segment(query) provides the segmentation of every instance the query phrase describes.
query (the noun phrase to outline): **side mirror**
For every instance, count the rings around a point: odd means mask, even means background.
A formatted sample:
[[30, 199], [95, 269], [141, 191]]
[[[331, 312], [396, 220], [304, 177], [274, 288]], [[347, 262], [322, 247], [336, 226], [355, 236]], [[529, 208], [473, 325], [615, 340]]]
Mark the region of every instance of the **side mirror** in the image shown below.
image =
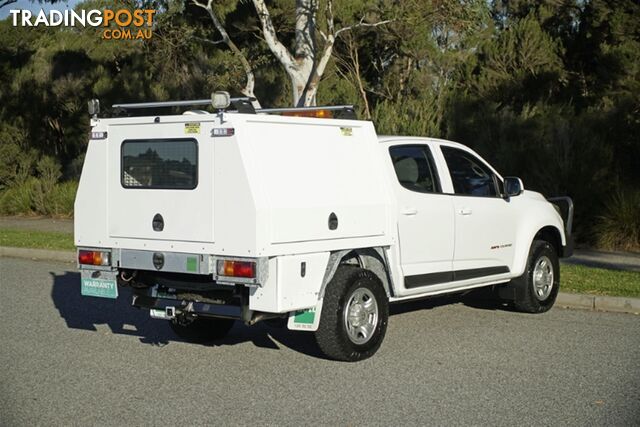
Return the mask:
[[520, 195], [524, 191], [524, 187], [523, 183], [521, 179], [517, 177], [504, 177], [504, 197], [511, 197]]

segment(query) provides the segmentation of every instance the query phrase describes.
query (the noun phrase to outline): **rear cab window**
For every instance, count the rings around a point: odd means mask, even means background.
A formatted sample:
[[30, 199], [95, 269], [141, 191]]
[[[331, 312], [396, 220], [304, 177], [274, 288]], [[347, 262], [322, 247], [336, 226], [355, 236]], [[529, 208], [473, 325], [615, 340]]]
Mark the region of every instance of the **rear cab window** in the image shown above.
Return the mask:
[[438, 175], [430, 149], [427, 145], [399, 145], [390, 147], [389, 151], [398, 181], [405, 188], [414, 192], [429, 193], [438, 193], [442, 192]]
[[192, 138], [181, 138], [177, 139], [162, 139], [124, 140], [121, 147], [121, 183], [124, 188], [131, 189], [182, 189], [187, 190], [196, 189], [198, 182], [198, 150], [197, 141]]

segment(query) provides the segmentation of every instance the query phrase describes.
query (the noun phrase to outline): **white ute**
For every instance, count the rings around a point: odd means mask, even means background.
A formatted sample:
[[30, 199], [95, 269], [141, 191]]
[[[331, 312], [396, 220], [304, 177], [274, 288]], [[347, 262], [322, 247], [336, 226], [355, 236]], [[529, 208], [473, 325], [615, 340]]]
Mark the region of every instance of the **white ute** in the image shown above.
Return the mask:
[[313, 331], [320, 349], [327, 357], [350, 362], [373, 356], [383, 342], [391, 303], [491, 286], [492, 295], [527, 313], [546, 312], [554, 303], [559, 287], [558, 257], [571, 255], [572, 200], [560, 197], [551, 203], [538, 193], [524, 190], [520, 178], [503, 177], [475, 152], [460, 144], [439, 139], [396, 136], [378, 137], [371, 122], [355, 120], [350, 107], [254, 110], [249, 101], [219, 91], [209, 100], [117, 105], [121, 110], [212, 104], [217, 112], [192, 111], [179, 115], [97, 118], [97, 100], [90, 103], [92, 129], [75, 204], [75, 235], [83, 296], [117, 298], [119, 287], [131, 287], [134, 307], [149, 310], [152, 317], [169, 320], [176, 334], [186, 340], [201, 341], [223, 338], [237, 319], [249, 324], [268, 319], [286, 320], [289, 329]]

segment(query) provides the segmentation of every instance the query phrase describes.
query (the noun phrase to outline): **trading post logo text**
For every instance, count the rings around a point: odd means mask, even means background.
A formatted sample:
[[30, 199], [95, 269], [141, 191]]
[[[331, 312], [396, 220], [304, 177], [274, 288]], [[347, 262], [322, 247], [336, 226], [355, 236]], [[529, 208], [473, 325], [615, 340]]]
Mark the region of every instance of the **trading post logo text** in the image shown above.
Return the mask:
[[29, 10], [10, 10], [13, 26], [33, 27], [42, 26], [54, 27], [58, 26], [73, 27], [78, 26], [103, 27], [102, 34], [102, 39], [117, 39], [121, 40], [150, 39], [152, 35], [153, 20], [156, 10], [150, 9], [137, 9], [133, 10], [123, 9], [116, 10], [108, 9], [100, 10], [94, 9], [92, 10], [66, 10], [62, 11], [56, 10], [44, 11], [34, 14]]

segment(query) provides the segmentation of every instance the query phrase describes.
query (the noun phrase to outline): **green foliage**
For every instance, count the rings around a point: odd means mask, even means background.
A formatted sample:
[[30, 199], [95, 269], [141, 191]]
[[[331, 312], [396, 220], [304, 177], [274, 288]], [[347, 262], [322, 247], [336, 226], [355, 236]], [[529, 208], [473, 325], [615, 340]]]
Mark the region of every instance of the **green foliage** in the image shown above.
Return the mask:
[[384, 101], [378, 104], [374, 110], [372, 116], [373, 121], [375, 122], [378, 133], [390, 135], [437, 135], [438, 131], [437, 124], [435, 100], [409, 99], [401, 104]]
[[32, 213], [34, 210], [33, 198], [36, 191], [37, 179], [35, 178], [29, 178], [24, 182], [15, 185], [1, 192], [0, 193], [0, 214], [5, 215], [16, 215]]
[[51, 185], [39, 178], [31, 177], [22, 183], [11, 186], [0, 193], [0, 215], [19, 215], [30, 214], [51, 216], [58, 217], [71, 217], [73, 214], [73, 207], [78, 184], [75, 180]]
[[614, 250], [623, 250], [640, 252], [640, 190], [635, 189], [631, 189], [626, 191], [619, 190], [615, 192], [607, 204], [603, 215], [596, 222], [595, 230], [598, 246], [605, 249]]

